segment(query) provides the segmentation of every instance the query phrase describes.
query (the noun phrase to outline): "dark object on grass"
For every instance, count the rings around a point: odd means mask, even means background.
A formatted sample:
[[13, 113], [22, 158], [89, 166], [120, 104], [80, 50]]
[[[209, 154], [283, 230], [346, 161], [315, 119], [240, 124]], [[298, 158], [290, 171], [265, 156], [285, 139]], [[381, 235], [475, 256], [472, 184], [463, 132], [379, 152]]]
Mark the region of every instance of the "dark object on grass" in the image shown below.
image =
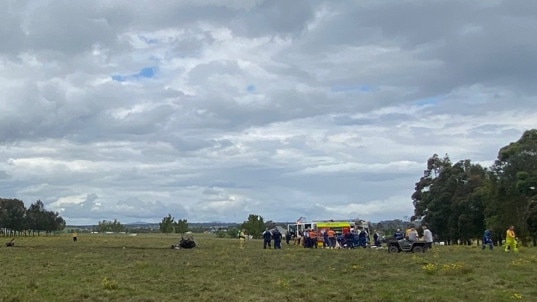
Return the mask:
[[404, 239], [400, 240], [393, 240], [388, 242], [388, 252], [391, 253], [408, 252], [419, 253], [423, 253], [427, 250], [427, 246], [426, 242], [414, 242]]
[[5, 243], [6, 247], [11, 247], [15, 245], [14, 240], [16, 238], [12, 238], [10, 241]]
[[174, 249], [190, 249], [196, 247], [196, 244], [194, 240], [181, 239], [178, 244], [172, 245], [171, 248]]
[[196, 247], [197, 245], [193, 237], [193, 236], [192, 232], [186, 232], [185, 235], [185, 237], [182, 236], [180, 240], [177, 244], [171, 246], [172, 249], [190, 249]]

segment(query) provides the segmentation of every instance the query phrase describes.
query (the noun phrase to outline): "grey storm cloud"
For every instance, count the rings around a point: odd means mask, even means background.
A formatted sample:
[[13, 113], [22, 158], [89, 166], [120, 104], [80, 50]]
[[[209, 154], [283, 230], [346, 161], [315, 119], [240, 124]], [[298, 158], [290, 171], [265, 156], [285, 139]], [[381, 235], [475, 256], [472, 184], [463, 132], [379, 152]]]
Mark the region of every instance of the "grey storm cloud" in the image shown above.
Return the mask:
[[302, 215], [310, 219], [361, 218], [375, 220], [409, 217], [413, 211], [410, 196], [432, 153], [449, 154], [452, 160], [470, 159], [486, 166], [493, 162], [500, 148], [515, 140], [537, 120], [535, 80], [537, 59], [537, 4], [530, 1], [428, 1], [424, 0], [386, 1], [134, 1], [5, 1], [0, 14], [0, 186], [3, 198], [19, 198], [29, 204], [39, 199], [63, 216], [69, 224], [94, 224], [103, 219], [155, 222], [168, 215], [191, 221], [218, 221], [241, 222], [253, 213], [275, 221], [293, 221]]

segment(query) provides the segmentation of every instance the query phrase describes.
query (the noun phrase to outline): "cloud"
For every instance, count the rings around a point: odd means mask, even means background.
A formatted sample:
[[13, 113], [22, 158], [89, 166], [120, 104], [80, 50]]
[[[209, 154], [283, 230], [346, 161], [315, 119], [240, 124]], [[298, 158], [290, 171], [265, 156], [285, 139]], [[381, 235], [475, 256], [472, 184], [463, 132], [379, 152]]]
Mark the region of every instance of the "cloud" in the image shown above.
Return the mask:
[[537, 43], [532, 34], [537, 28], [537, 5], [531, 2], [481, 1], [435, 1], [407, 0], [395, 3], [379, 1], [342, 2], [322, 1], [162, 1], [151, 5], [122, 1], [63, 2], [53, 1], [11, 1], [0, 13], [0, 106], [0, 176], [4, 197], [20, 198], [28, 204], [42, 199], [48, 209], [59, 211], [72, 225], [116, 218], [122, 222], [157, 221], [168, 215], [191, 221], [243, 221], [252, 213], [262, 215], [266, 220], [293, 221], [302, 215], [311, 219], [354, 218], [377, 220], [412, 216], [411, 194], [431, 154], [448, 154], [453, 161], [468, 159], [490, 166], [500, 148], [519, 138], [523, 131], [534, 127], [537, 116], [535, 87]]

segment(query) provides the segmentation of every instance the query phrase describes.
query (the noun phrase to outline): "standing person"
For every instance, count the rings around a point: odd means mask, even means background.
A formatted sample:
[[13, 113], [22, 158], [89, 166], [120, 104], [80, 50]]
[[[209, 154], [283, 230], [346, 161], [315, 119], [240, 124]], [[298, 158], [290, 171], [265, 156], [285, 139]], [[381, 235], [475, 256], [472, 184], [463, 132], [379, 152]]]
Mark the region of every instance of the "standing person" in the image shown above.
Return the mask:
[[374, 234], [373, 237], [374, 241], [374, 245], [377, 247], [381, 247], [380, 235], [379, 234], [377, 230], [374, 230]]
[[489, 229], [486, 229], [484, 232], [482, 240], [482, 248], [484, 250], [488, 244], [489, 248], [490, 246], [490, 250], [493, 250], [493, 242], [491, 233]]
[[311, 231], [308, 227], [303, 233], [303, 244], [304, 248], [309, 248], [311, 246], [310, 231]]
[[327, 233], [329, 242], [329, 247], [330, 249], [334, 249], [336, 245], [336, 240], [335, 231], [332, 229], [328, 229]]
[[518, 252], [518, 249], [516, 245], [516, 235], [514, 229], [515, 229], [514, 226], [510, 226], [506, 233], [505, 252], [514, 251], [514, 252]]
[[75, 243], [77, 240], [78, 235], [76, 231], [74, 231], [72, 235], [72, 238]]
[[328, 230], [326, 229], [325, 228], [322, 232], [323, 238], [323, 248], [326, 248], [330, 246], [328, 234]]
[[433, 242], [433, 237], [432, 232], [428, 229], [429, 228], [425, 225], [422, 226], [423, 232], [423, 238], [426, 243], [426, 247], [431, 250]]
[[313, 248], [317, 249], [318, 248], [318, 244], [317, 233], [315, 230], [311, 229], [310, 230], [309, 234], [310, 244], [309, 248]]
[[345, 244], [344, 245], [345, 248], [352, 249], [355, 247], [354, 242], [354, 231], [350, 231], [343, 235]]
[[356, 245], [360, 247], [366, 248], [367, 246], [367, 241], [368, 235], [367, 231], [363, 228], [358, 228], [358, 234], [357, 243]]
[[263, 240], [264, 240], [263, 244], [263, 248], [266, 249], [268, 245], [269, 250], [271, 247], [271, 243], [272, 235], [268, 228], [266, 228], [266, 229], [263, 233]]
[[292, 237], [291, 233], [288, 231], [287, 230], [285, 236], [286, 244], [289, 245], [290, 243], [290, 241]]
[[239, 238], [240, 248], [243, 249], [244, 249], [245, 245], [246, 237], [246, 231], [247, 230], [243, 229], [239, 232]]
[[302, 238], [303, 237], [300, 231], [297, 231], [295, 234], [295, 238], [294, 245], [301, 245], [301, 241], [303, 245]]
[[282, 235], [277, 228], [275, 229], [274, 230], [272, 236], [274, 243], [274, 249], [281, 249], [281, 245]]

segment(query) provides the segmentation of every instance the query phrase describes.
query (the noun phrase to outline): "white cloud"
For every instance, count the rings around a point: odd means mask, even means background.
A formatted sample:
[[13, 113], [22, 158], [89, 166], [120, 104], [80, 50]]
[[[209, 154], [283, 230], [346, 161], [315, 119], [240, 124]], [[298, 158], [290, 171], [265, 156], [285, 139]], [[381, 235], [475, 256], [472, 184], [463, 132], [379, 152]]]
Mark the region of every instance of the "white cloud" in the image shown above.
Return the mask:
[[519, 138], [523, 131], [534, 127], [537, 119], [537, 92], [535, 88], [537, 43], [531, 34], [537, 29], [537, 9], [533, 4], [496, 1], [426, 1], [383, 2], [285, 1], [163, 1], [150, 5], [130, 1], [54, 2], [16, 1], [0, 12], [0, 107], [0, 176], [4, 189], [1, 197], [17, 197], [29, 204], [40, 198], [48, 208], [62, 212], [68, 223], [94, 223], [105, 218], [129, 221], [158, 221], [168, 214], [191, 221], [244, 221], [251, 212], [272, 220], [319, 219], [364, 217], [373, 220], [400, 218], [413, 214], [410, 196], [427, 160], [434, 153], [450, 155], [452, 161], [468, 159], [490, 166], [500, 148]]

